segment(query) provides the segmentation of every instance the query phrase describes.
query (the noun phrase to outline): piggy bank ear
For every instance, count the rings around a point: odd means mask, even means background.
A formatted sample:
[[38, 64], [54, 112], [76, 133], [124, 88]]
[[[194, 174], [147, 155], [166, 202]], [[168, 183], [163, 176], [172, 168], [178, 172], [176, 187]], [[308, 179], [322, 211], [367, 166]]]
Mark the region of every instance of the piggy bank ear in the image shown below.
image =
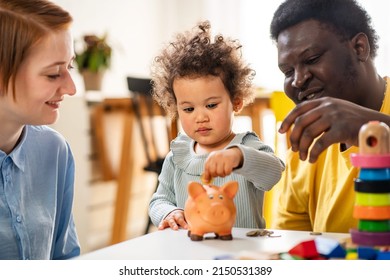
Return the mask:
[[221, 187], [221, 191], [226, 194], [229, 198], [233, 199], [235, 196], [238, 190], [238, 182], [236, 181], [230, 181], [226, 183]]
[[202, 185], [203, 184], [201, 184], [197, 182], [189, 182], [188, 185], [188, 191], [189, 195], [191, 198], [195, 198], [199, 195], [205, 192], [207, 192], [206, 191]]

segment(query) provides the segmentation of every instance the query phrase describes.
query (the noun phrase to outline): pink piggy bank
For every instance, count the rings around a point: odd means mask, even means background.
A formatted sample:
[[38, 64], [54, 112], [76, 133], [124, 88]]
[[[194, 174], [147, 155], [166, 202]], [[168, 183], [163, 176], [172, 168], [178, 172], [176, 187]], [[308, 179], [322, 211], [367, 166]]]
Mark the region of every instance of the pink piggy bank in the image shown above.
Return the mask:
[[215, 233], [216, 237], [225, 240], [232, 240], [232, 236], [231, 232], [236, 218], [236, 208], [233, 200], [238, 190], [238, 182], [234, 181], [230, 181], [220, 187], [212, 185], [203, 185], [197, 182], [190, 182], [188, 185], [188, 190], [189, 196], [185, 204], [184, 213], [188, 226], [188, 236], [194, 241], [198, 241], [203, 240], [203, 235], [207, 233]]

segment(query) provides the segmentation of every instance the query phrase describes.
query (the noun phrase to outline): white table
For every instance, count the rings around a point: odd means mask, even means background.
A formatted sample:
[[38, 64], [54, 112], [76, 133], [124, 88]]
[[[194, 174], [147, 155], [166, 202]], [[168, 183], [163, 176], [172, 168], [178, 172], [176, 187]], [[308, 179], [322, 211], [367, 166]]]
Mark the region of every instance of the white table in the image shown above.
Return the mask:
[[[237, 255], [244, 252], [266, 253], [266, 254], [286, 252], [299, 243], [303, 241], [314, 239], [318, 236], [302, 231], [293, 231], [273, 230], [274, 237], [263, 236], [251, 237], [246, 236], [246, 233], [254, 229], [233, 228], [233, 240], [227, 241], [216, 239], [205, 239], [202, 241], [191, 241], [187, 234], [187, 230], [182, 230], [174, 231], [170, 229], [155, 232], [120, 243], [92, 252], [82, 255], [76, 259], [95, 260], [106, 260], [110, 259], [117, 260], [131, 259], [138, 260], [201, 260], [214, 259], [219, 256], [230, 255]], [[320, 237], [331, 238], [338, 241], [342, 241], [349, 237], [349, 234], [335, 233], [323, 233]]]

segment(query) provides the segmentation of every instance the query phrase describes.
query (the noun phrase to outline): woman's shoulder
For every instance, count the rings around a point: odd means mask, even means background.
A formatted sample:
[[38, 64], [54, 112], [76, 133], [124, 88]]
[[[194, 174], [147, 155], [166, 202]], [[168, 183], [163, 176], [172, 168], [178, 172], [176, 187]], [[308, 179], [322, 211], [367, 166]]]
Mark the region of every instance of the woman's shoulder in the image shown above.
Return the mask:
[[40, 144], [46, 145], [49, 147], [58, 146], [56, 147], [61, 147], [66, 149], [70, 148], [65, 138], [62, 134], [50, 127], [45, 125], [37, 126], [32, 125], [28, 125], [27, 127], [26, 125], [26, 141], [28, 142], [31, 140], [35, 140], [31, 142], [33, 142], [42, 143]]
[[28, 125], [27, 127], [26, 125], [27, 131], [27, 133], [31, 136], [43, 138], [47, 138], [48, 137], [53, 139], [57, 139], [60, 141], [65, 141], [65, 139], [63, 135], [57, 131], [50, 127], [46, 125], [35, 126], [33, 125]]

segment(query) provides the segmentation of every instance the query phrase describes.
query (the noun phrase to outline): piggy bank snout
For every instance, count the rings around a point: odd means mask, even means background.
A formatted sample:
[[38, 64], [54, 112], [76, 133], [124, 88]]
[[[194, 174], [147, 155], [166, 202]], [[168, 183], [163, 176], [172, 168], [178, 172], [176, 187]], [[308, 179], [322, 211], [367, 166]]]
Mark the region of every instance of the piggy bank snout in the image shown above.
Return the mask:
[[216, 204], [211, 205], [210, 208], [205, 211], [205, 215], [204, 219], [210, 223], [213, 224], [217, 225], [226, 223], [232, 216], [232, 213], [230, 209], [224, 205], [215, 203]]

